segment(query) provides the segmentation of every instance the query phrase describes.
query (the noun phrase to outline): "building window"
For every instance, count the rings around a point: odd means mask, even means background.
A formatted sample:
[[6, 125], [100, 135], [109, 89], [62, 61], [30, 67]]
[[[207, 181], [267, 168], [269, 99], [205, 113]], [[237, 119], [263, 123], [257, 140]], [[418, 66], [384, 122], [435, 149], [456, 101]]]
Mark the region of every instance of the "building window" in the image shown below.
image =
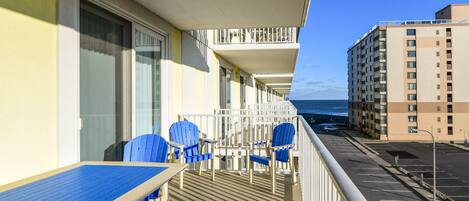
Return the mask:
[[412, 47], [416, 46], [416, 40], [407, 40], [407, 45], [408, 47]]
[[448, 135], [453, 135], [453, 128], [454, 127], [450, 126], [448, 128]]
[[453, 124], [453, 116], [448, 116], [447, 119], [448, 124]]
[[408, 116], [408, 121], [411, 122], [417, 122], [417, 116], [413, 115], [409, 115], [411, 116]]
[[407, 63], [407, 67], [410, 68], [416, 68], [416, 61], [408, 61]]
[[417, 88], [417, 84], [415, 83], [408, 83], [408, 89], [411, 90], [415, 90]]
[[436, 41], [436, 46], [439, 46], [440, 45], [440, 41]]
[[439, 95], [437, 95], [437, 100], [441, 100], [441, 96]]
[[439, 30], [436, 30], [436, 35], [439, 35]]
[[437, 84], [436, 88], [439, 89], [440, 89], [440, 84]]
[[441, 122], [441, 117], [437, 117], [437, 122]]
[[447, 107], [447, 111], [448, 113], [452, 113], [453, 112], [453, 108], [452, 105], [448, 105]]
[[407, 95], [408, 100], [416, 100], [416, 94], [408, 94], [408, 97]]
[[407, 29], [407, 34], [408, 36], [412, 36], [416, 35], [416, 29]]
[[441, 128], [437, 128], [437, 133], [441, 133]]
[[437, 111], [441, 111], [441, 107], [439, 106], [437, 106]]
[[409, 112], [416, 111], [417, 111], [417, 105], [413, 104], [409, 105], [408, 106], [408, 110]]
[[407, 78], [410, 79], [416, 79], [416, 72], [408, 72], [407, 74]]
[[416, 51], [412, 50], [408, 51], [407, 52], [407, 56], [410, 57], [416, 57]]
[[440, 78], [440, 74], [438, 72], [436, 75], [437, 78]]
[[437, 68], [441, 67], [440, 66], [440, 62], [437, 62], [436, 65]]
[[408, 126], [408, 133], [417, 133], [417, 127], [415, 126]]
[[438, 50], [436, 53], [437, 58], [438, 57], [440, 56], [440, 52]]

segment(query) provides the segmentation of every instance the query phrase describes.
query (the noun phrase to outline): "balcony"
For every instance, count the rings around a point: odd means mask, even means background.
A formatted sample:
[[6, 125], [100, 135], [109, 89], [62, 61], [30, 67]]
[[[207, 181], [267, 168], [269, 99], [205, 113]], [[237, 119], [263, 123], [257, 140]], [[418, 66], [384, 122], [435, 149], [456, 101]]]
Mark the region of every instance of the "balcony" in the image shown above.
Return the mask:
[[284, 27], [282, 28], [254, 28], [232, 29], [222, 29], [216, 30], [216, 37], [215, 44], [219, 45], [224, 44], [267, 44], [290, 43], [297, 43], [297, 29], [292, 27]]
[[375, 78], [374, 76], [374, 81], [383, 82], [387, 81], [386, 80], [386, 77], [384, 76], [376, 76]]
[[278, 27], [276, 28], [248, 28], [226, 29], [219, 29], [214, 31], [214, 44], [213, 48], [215, 52], [237, 66], [241, 66], [244, 72], [255, 74], [293, 74], [299, 50], [299, 43], [297, 42], [298, 28], [294, 27]]
[[[212, 200], [255, 200], [259, 198], [270, 200], [329, 200], [322, 195], [329, 195], [340, 200], [365, 200], [363, 196], [308, 124], [301, 116], [297, 116], [296, 108], [289, 102], [280, 102], [276, 103], [260, 104], [250, 106], [246, 109], [220, 109], [211, 114], [180, 114], [180, 119], [192, 121], [199, 127], [200, 133], [204, 136], [218, 140], [214, 153], [221, 161], [216, 165], [217, 171], [216, 181], [212, 182], [208, 173], [204, 173], [200, 176], [190, 169], [186, 175], [184, 190], [178, 190], [178, 180], [174, 179], [170, 183], [170, 200], [206, 199], [200, 195], [208, 196]], [[247, 155], [249, 150], [255, 153], [267, 154], [265, 148], [253, 149], [248, 142], [272, 139], [272, 129], [280, 122], [289, 122], [295, 125], [297, 133], [294, 140], [295, 146], [293, 153], [299, 178], [297, 183], [292, 183], [290, 175], [291, 171], [286, 164], [278, 164], [279, 169], [277, 181], [277, 193], [272, 194], [269, 176], [264, 167], [255, 165], [254, 183], [250, 185], [247, 172]], [[202, 166], [203, 170], [211, 166]], [[199, 186], [210, 186], [210, 188], [203, 188]], [[325, 185], [324, 180], [330, 181]]]

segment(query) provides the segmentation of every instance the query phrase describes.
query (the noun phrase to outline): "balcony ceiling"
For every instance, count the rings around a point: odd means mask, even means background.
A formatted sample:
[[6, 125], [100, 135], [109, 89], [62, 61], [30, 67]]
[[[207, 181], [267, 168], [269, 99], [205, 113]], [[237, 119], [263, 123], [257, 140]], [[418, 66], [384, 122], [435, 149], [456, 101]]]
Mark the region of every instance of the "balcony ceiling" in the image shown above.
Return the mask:
[[205, 29], [227, 28], [270, 27], [300, 27], [304, 25], [309, 5], [309, 0], [135, 0], [144, 6], [180, 29], [184, 30]]
[[289, 44], [254, 44], [251, 46], [250, 44], [236, 45], [216, 45], [214, 48], [216, 53], [220, 55], [247, 73], [256, 74], [290, 74], [294, 73], [299, 48], [299, 44], [295, 43]]

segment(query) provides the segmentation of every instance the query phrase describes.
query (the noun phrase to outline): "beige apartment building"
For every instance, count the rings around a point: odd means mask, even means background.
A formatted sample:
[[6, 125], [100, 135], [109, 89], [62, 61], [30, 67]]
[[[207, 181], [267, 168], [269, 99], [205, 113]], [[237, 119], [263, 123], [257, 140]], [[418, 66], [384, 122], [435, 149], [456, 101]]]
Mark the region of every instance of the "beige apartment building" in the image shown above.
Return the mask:
[[431, 136], [422, 130], [433, 132], [439, 141], [460, 141], [465, 139], [469, 134], [469, 4], [452, 4], [437, 12], [434, 20], [402, 21], [395, 21], [381, 22], [375, 26], [353, 45], [348, 51], [349, 122], [352, 128], [362, 131], [373, 137], [383, 140], [430, 140]]

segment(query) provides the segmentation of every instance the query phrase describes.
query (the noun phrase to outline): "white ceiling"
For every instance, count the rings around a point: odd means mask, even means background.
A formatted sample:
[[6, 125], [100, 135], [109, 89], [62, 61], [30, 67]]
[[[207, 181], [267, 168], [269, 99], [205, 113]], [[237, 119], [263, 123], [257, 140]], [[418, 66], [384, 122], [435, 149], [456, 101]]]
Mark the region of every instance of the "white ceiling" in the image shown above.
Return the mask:
[[299, 44], [294, 43], [292, 44], [255, 44], [256, 48], [250, 47], [246, 44], [237, 48], [229, 47], [233, 45], [219, 45], [215, 46], [215, 52], [235, 65], [239, 67], [244, 71], [253, 74], [290, 74], [294, 73], [299, 48]]
[[172, 24], [179, 28], [184, 30], [203, 29], [230, 28], [267, 27], [300, 27], [304, 25], [309, 5], [309, 0], [135, 0]]

